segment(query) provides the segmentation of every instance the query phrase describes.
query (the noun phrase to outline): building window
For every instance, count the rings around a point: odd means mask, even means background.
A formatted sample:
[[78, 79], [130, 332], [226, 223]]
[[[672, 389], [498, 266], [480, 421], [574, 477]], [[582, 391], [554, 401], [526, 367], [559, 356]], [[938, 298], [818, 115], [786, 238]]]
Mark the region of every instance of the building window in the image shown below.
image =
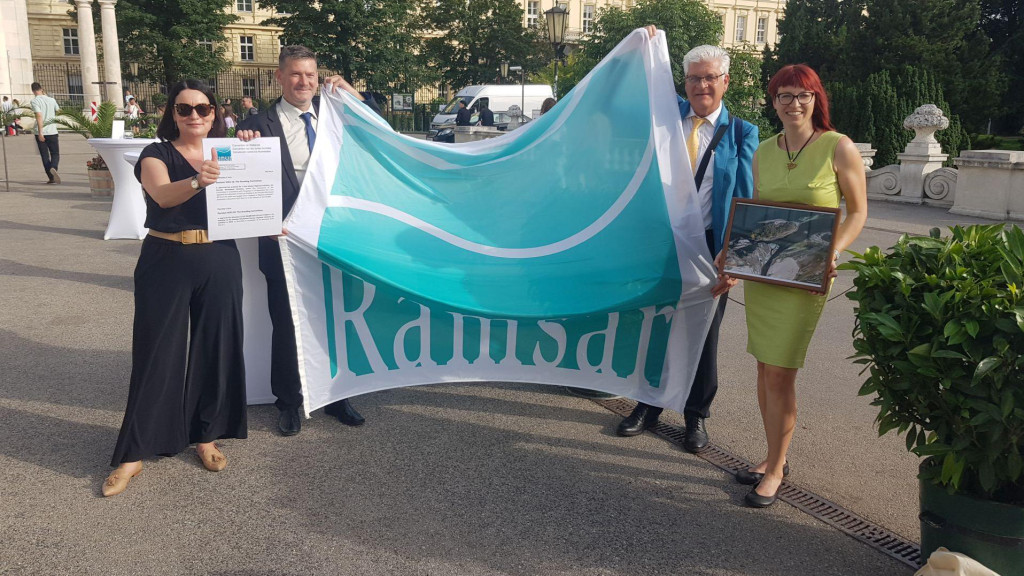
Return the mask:
[[757, 21], [756, 38], [756, 42], [760, 44], [766, 42], [766, 31], [767, 27], [768, 19], [767, 17], [760, 17]]
[[584, 34], [587, 34], [591, 32], [593, 28], [595, 5], [584, 5], [582, 15], [582, 29]]
[[256, 98], [257, 93], [256, 86], [258, 81], [254, 78], [242, 78], [242, 95], [251, 97]]
[[214, 41], [208, 40], [200, 40], [198, 43], [199, 46], [206, 49], [211, 53], [215, 51]]
[[253, 0], [236, 0], [236, 10], [239, 12], [253, 12]]
[[740, 43], [745, 42], [745, 30], [747, 23], [747, 15], [737, 15], [735, 22], [735, 33], [734, 38], [735, 42]]
[[527, 2], [527, 27], [534, 28], [538, 27], [539, 1], [532, 0]]
[[83, 83], [81, 74], [72, 74], [70, 72], [67, 76], [68, 90], [69, 99], [77, 105], [80, 106], [84, 105], [84, 94]]
[[254, 41], [252, 36], [240, 36], [240, 61], [254, 61]]
[[79, 49], [78, 30], [74, 28], [62, 28], [64, 55], [80, 55]]

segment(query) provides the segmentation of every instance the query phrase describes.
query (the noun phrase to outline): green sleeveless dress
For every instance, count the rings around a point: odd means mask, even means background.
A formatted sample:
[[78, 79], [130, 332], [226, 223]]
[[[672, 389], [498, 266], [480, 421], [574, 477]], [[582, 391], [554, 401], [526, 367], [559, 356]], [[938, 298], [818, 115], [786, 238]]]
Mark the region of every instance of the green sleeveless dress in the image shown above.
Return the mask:
[[[745, 280], [744, 289], [748, 342], [747, 349], [758, 361], [771, 365], [789, 368], [802, 368], [808, 346], [828, 296], [812, 295], [804, 289], [792, 288]], [[843, 135], [832, 131], [823, 134], [807, 146], [800, 155], [793, 170], [787, 168], [788, 158], [784, 149], [779, 147], [780, 134], [761, 143], [755, 154], [758, 167], [757, 197], [762, 200], [838, 208], [841, 195], [833, 163], [836, 147]]]

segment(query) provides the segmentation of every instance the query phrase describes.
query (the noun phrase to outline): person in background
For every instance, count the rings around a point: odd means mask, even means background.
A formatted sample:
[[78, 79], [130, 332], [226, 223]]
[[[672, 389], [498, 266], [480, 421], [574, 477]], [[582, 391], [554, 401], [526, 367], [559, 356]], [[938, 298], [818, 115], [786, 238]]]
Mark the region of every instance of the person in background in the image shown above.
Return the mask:
[[257, 115], [259, 113], [258, 109], [254, 106], [252, 98], [248, 96], [242, 97], [242, 119], [244, 120]]
[[[239, 124], [236, 136], [245, 142], [258, 137], [278, 137], [281, 141], [283, 184], [283, 214], [287, 217], [297, 199], [315, 141], [318, 125], [319, 97], [315, 95], [318, 83], [318, 67], [315, 53], [305, 46], [286, 46], [281, 49], [278, 69], [275, 76], [282, 89], [282, 96], [262, 114], [246, 118]], [[283, 436], [292, 436], [302, 431], [299, 409], [303, 405], [295, 331], [278, 237], [260, 237], [259, 242], [259, 265], [267, 283], [268, 304], [272, 323], [271, 386], [279, 413], [278, 427]], [[366, 422], [345, 398], [326, 406], [324, 411], [346, 425], [357, 426]], [[349, 92], [379, 114], [380, 110], [373, 98], [365, 98], [338, 75], [325, 80], [325, 90], [336, 88]]]
[[[801, 64], [784, 66], [769, 80], [768, 93], [783, 128], [781, 133], [761, 143], [754, 156], [753, 173], [756, 199], [837, 208], [844, 199], [846, 214], [834, 239], [835, 247], [827, 272], [832, 278], [840, 252], [848, 248], [861, 232], [867, 217], [866, 178], [859, 151], [850, 138], [835, 131], [830, 121], [828, 98], [818, 75], [809, 67]], [[748, 338], [747, 351], [757, 359], [757, 399], [768, 447], [766, 460], [736, 474], [737, 482], [754, 486], [745, 498], [747, 506], [762, 508], [774, 503], [784, 478], [788, 473], [787, 453], [794, 432], [797, 410], [795, 385], [798, 370], [803, 366], [807, 350], [827, 298], [827, 294], [747, 280], [744, 286]], [[720, 271], [717, 292], [724, 292], [738, 281], [721, 272], [723, 264], [720, 256], [717, 262]]]
[[555, 98], [549, 97], [544, 100], [541, 107], [540, 111], [542, 115], [551, 109], [557, 102]]
[[229, 104], [225, 104], [222, 108], [222, 116], [224, 119], [226, 129], [230, 130], [231, 129], [236, 127], [237, 123], [237, 118]]
[[466, 106], [465, 101], [460, 99], [456, 116], [456, 126], [471, 126], [472, 113]]
[[59, 136], [57, 126], [52, 122], [61, 109], [54, 98], [46, 95], [39, 82], [32, 82], [31, 87], [34, 97], [29, 104], [34, 113], [36, 122], [36, 133], [37, 143], [43, 166], [48, 178], [48, 184], [60, 184], [61, 180], [58, 170], [60, 157], [59, 142]]
[[480, 126], [494, 126], [494, 115], [485, 102], [481, 102], [480, 107]]
[[135, 98], [131, 97], [128, 104], [125, 109], [125, 111], [128, 115], [128, 117], [134, 119], [138, 119], [144, 112], [138, 104]]
[[[730, 115], [722, 100], [729, 86], [730, 55], [721, 47], [704, 45], [693, 48], [684, 56], [683, 63], [686, 98], [677, 97], [689, 159], [697, 190], [697, 200], [702, 212], [706, 241], [710, 254], [715, 256], [721, 249], [724, 241], [732, 198], [750, 198], [753, 194], [752, 165], [753, 155], [758, 143], [758, 130], [756, 126]], [[700, 453], [710, 444], [705, 422], [718, 389], [717, 359], [719, 334], [728, 298], [720, 297], [716, 306], [711, 325], [703, 345], [692, 387], [684, 408], [686, 434], [683, 448], [692, 453]], [[663, 409], [640, 402], [629, 416], [620, 423], [617, 433], [622, 436], [635, 436], [656, 424]], [[652, 26], [647, 26], [648, 32], [652, 38], [657, 30]]]
[[127, 404], [111, 463], [116, 468], [101, 486], [104, 497], [123, 493], [131, 479], [141, 472], [143, 458], [177, 454], [194, 443], [198, 458], [208, 471], [222, 471], [228, 462], [214, 441], [221, 439], [247, 437], [246, 393], [243, 349], [242, 276], [240, 259], [234, 240], [210, 241], [207, 232], [206, 188], [217, 181], [220, 167], [215, 157], [204, 161], [203, 137], [223, 137], [226, 131], [211, 89], [197, 80], [186, 80], [172, 87], [169, 96], [171, 107], [162, 118], [156, 132], [161, 141], [144, 148], [134, 171], [144, 190], [148, 236], [144, 239], [134, 275], [135, 310], [132, 351], [132, 368]]

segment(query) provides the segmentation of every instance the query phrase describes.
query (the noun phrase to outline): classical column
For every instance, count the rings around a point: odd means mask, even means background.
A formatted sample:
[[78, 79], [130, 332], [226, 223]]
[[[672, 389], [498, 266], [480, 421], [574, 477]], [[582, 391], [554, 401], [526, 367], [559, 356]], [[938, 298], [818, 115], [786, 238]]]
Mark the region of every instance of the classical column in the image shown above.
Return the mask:
[[121, 68], [118, 37], [115, 12], [115, 7], [116, 0], [98, 0], [100, 5], [105, 70], [107, 93], [107, 98], [118, 105], [118, 108], [123, 108], [124, 102], [123, 97]]
[[87, 112], [91, 102], [101, 102], [98, 71], [97, 57], [91, 0], [75, 0], [78, 14], [78, 31], [82, 81], [84, 96], [84, 108]]

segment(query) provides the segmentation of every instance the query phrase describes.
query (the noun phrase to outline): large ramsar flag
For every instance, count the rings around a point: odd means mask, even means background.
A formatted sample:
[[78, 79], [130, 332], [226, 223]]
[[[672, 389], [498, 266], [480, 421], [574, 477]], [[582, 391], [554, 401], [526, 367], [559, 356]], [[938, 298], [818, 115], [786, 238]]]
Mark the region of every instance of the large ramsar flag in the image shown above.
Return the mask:
[[711, 317], [713, 272], [686, 150], [663, 32], [652, 40], [640, 29], [632, 33], [550, 112], [518, 129], [487, 141], [450, 145], [402, 136], [350, 94], [326, 95], [319, 106], [318, 135], [300, 196], [285, 225], [289, 232], [283, 244], [298, 343], [306, 413], [342, 398], [400, 386], [460, 381], [528, 382], [575, 386], [610, 392], [681, 411], [684, 405]]

